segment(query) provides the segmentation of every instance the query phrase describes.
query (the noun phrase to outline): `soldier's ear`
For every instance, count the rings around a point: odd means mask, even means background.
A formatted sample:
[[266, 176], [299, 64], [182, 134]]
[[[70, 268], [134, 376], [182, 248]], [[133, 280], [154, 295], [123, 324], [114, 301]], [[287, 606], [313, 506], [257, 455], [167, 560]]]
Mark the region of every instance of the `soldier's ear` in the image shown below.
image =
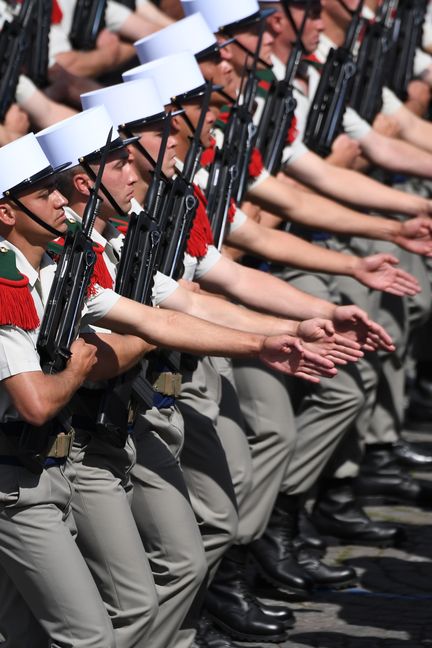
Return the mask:
[[233, 44], [228, 44], [230, 45], [226, 45], [219, 50], [222, 61], [231, 61], [233, 56]]
[[177, 116], [172, 116], [171, 123], [171, 134], [175, 136], [175, 135], [179, 133], [183, 124], [182, 117], [179, 115], [175, 115]]
[[274, 14], [270, 15], [267, 19], [267, 27], [270, 32], [273, 36], [277, 36], [283, 32], [284, 26], [284, 22], [285, 16], [282, 11], [277, 10]]
[[73, 184], [74, 190], [81, 194], [88, 196], [90, 192], [89, 190], [91, 183], [89, 176], [83, 172], [82, 173], [78, 173], [74, 175], [72, 180]]
[[14, 227], [16, 220], [16, 214], [14, 208], [9, 202], [5, 201], [0, 203], [0, 224], [4, 225], [8, 227]]

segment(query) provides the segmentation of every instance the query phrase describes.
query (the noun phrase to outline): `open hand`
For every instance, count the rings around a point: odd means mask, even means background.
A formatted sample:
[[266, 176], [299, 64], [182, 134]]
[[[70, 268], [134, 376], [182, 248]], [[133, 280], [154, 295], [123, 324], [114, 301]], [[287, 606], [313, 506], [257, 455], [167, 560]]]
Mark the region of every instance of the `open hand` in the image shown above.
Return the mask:
[[354, 277], [359, 281], [370, 288], [383, 291], [398, 296], [414, 295], [420, 292], [421, 288], [416, 278], [409, 273], [396, 267], [400, 261], [395, 256], [385, 253], [381, 253], [358, 259], [354, 271]]

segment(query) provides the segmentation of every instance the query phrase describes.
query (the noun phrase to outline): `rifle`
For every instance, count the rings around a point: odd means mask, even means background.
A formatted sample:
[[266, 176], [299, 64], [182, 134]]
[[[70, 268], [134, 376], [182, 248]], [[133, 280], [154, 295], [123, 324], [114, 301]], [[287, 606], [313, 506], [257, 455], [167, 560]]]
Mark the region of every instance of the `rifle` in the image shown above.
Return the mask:
[[107, 0], [77, 0], [76, 3], [69, 37], [74, 49], [87, 51], [95, 48], [98, 35], [105, 23], [105, 13], [107, 4]]
[[238, 102], [234, 105], [225, 135], [228, 148], [234, 152], [234, 164], [237, 169], [237, 174], [234, 181], [233, 194], [237, 204], [241, 203], [245, 195], [249, 176], [249, 166], [256, 139], [257, 128], [253, 122], [253, 111], [258, 84], [257, 69], [262, 41], [266, 25], [262, 22], [260, 26], [260, 34], [252, 65], [248, 71], [244, 91], [240, 91], [239, 97], [242, 97], [242, 104]]
[[[161, 211], [164, 203], [163, 198], [166, 191], [167, 181], [162, 172], [162, 166], [171, 125], [171, 114], [165, 118], [162, 140], [151, 183], [147, 193], [144, 208], [139, 214], [132, 213], [124, 242], [116, 279], [115, 289], [118, 294], [143, 304], [150, 305], [153, 282], [157, 267], [158, 249], [162, 239], [161, 220]], [[146, 369], [142, 363], [127, 372], [110, 381], [99, 402], [96, 429], [98, 434], [118, 447], [124, 447], [132, 404], [139, 404], [146, 409], [152, 406], [154, 393], [152, 386], [146, 377]]]
[[26, 64], [26, 72], [30, 79], [40, 88], [45, 87], [48, 83], [48, 77], [47, 77], [49, 57], [49, 37], [51, 25], [52, 0], [39, 0], [36, 7], [36, 11], [33, 20]]
[[213, 85], [207, 81], [200, 117], [187, 154], [182, 174], [177, 174], [172, 184], [162, 212], [161, 221], [161, 227], [165, 233], [163, 242], [160, 249], [160, 258], [158, 262], [159, 269], [163, 274], [176, 279], [179, 275], [184, 254], [198, 204], [193, 185], [193, 180], [198, 169], [203, 148], [200, 139], [209, 105]]
[[144, 208], [139, 214], [132, 213], [130, 219], [127, 233], [124, 242], [116, 279], [115, 291], [121, 295], [144, 304], [151, 305], [151, 292], [155, 273], [157, 269], [156, 263], [158, 255], [157, 251], [163, 235], [161, 224], [165, 194], [170, 181], [166, 179], [162, 172], [162, 166], [171, 127], [171, 112], [165, 119], [161, 145], [151, 182], [146, 197]]
[[[214, 160], [212, 164], [206, 190], [207, 210], [214, 240], [216, 246], [220, 251], [224, 239], [232, 198], [238, 204], [243, 199], [249, 174], [249, 165], [255, 142], [257, 130], [254, 124], [252, 115], [258, 82], [256, 74], [257, 66], [260, 60], [259, 55], [264, 29], [262, 24], [259, 41], [255, 53], [252, 67], [248, 70], [246, 65], [239, 94], [232, 107], [229, 120], [224, 135], [224, 141], [221, 149], [216, 148]], [[245, 88], [243, 93], [243, 84]]]
[[354, 60], [354, 52], [359, 34], [363, 26], [364, 19], [360, 17], [363, 4], [362, 0], [355, 11], [343, 46], [336, 49], [330, 49], [329, 55], [324, 67], [309, 113], [305, 131], [304, 142], [312, 150], [323, 156], [328, 155], [331, 151], [332, 143], [341, 130], [343, 118], [350, 94], [355, 74], [357, 70]]
[[407, 91], [408, 85], [414, 75], [414, 61], [417, 47], [421, 47], [423, 26], [426, 13], [426, 3], [422, 0], [400, 0], [398, 8], [398, 13], [397, 18], [400, 24], [400, 28], [395, 46], [393, 71], [390, 78], [389, 86], [401, 100], [405, 101], [408, 96]]
[[15, 99], [15, 95], [19, 77], [29, 43], [29, 30], [34, 13], [35, 7], [35, 0], [24, 0], [19, 13], [11, 22], [6, 21], [3, 26], [0, 36], [0, 121], [3, 122], [6, 114]]
[[382, 102], [382, 91], [391, 61], [392, 52], [401, 25], [399, 18], [394, 19], [398, 0], [385, 0], [382, 4], [376, 21], [367, 25], [366, 32], [359, 51], [357, 66], [357, 72], [354, 82], [351, 97], [350, 104], [358, 113], [362, 117], [371, 123], [381, 108]]
[[78, 335], [81, 319], [81, 314], [96, 258], [91, 237], [93, 227], [100, 201], [98, 194], [104, 169], [108, 155], [112, 132], [111, 129], [104, 149], [98, 174], [86, 205], [82, 221], [82, 228], [73, 233], [67, 232], [62, 254], [58, 264], [41, 325], [37, 343], [37, 349], [41, 359], [42, 370], [46, 373], [56, 373], [64, 369], [69, 358], [71, 345]]
[[[306, 7], [301, 26], [297, 32], [296, 41], [287, 63], [285, 76], [283, 80], [273, 83], [268, 95], [258, 130], [256, 145], [260, 150], [262, 154], [265, 168], [274, 176], [279, 172], [282, 160], [283, 151], [286, 145], [288, 135], [294, 116], [297, 103], [293, 93], [294, 88], [293, 84], [300, 64], [304, 48], [301, 40], [308, 16], [310, 2]], [[287, 4], [283, 2], [285, 12], [290, 16]]]

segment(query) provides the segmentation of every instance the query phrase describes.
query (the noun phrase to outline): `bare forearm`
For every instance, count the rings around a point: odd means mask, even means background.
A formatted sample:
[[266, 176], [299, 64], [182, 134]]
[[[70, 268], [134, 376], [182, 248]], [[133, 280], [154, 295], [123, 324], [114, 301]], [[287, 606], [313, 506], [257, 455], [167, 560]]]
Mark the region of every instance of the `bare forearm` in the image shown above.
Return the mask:
[[223, 263], [225, 267], [223, 277], [217, 277], [217, 269], [206, 274], [202, 281], [203, 286], [215, 292], [219, 291], [253, 309], [273, 314], [279, 317], [297, 320], [301, 320], [319, 317], [331, 319], [335, 306], [329, 302], [312, 296], [269, 274], [256, 270], [244, 267], [224, 259]]
[[[341, 201], [372, 209], [401, 213], [409, 215], [415, 215], [427, 209], [426, 205], [427, 201], [421, 197], [412, 195], [393, 189], [362, 174], [352, 170], [335, 167], [326, 168], [325, 172], [315, 174], [310, 178], [300, 176], [297, 178], [308, 182], [317, 190], [324, 194]], [[292, 167], [293, 174], [297, 176], [295, 163]]]
[[113, 378], [127, 371], [138, 363], [144, 355], [155, 349], [155, 347], [138, 337], [129, 335], [107, 334], [86, 334], [81, 336], [90, 344], [96, 347], [97, 351], [96, 356], [97, 362], [89, 375], [89, 380], [96, 382]]
[[402, 107], [396, 114], [400, 128], [400, 134], [403, 139], [404, 140], [422, 151], [426, 151], [432, 154], [432, 124], [424, 119], [411, 113], [406, 107]]
[[398, 226], [389, 219], [366, 216], [320, 196], [289, 188], [276, 181], [276, 187], [272, 177], [251, 190], [250, 196], [264, 208], [287, 220], [299, 223], [307, 227], [338, 233], [385, 240], [391, 240]]
[[213, 296], [202, 294], [190, 293], [189, 305], [187, 314], [209, 321], [222, 326], [252, 333], [256, 333], [267, 336], [287, 334], [296, 335], [298, 323], [292, 320], [284, 319], [262, 314], [236, 305]]
[[67, 405], [84, 380], [84, 375], [76, 370], [70, 364], [65, 370], [57, 374], [49, 375], [39, 372], [31, 372], [6, 379], [4, 383], [14, 406], [25, 421], [33, 425], [40, 426], [53, 418]]
[[411, 175], [429, 178], [432, 177], [432, 155], [426, 151], [407, 142], [398, 139], [390, 138], [375, 134], [372, 138], [368, 136], [361, 142], [364, 154], [374, 163], [391, 171], [400, 172]]
[[264, 340], [263, 336], [237, 331], [212, 324], [203, 320], [173, 311], [143, 306], [129, 300], [122, 298], [100, 322], [101, 325], [119, 333], [126, 333], [139, 336], [148, 342], [157, 346], [193, 353], [207, 355], [239, 357], [247, 357], [259, 355]]
[[96, 77], [111, 70], [113, 66], [113, 62], [103, 49], [96, 49], [86, 52], [72, 50], [68, 52], [64, 52], [57, 54], [55, 61], [71, 73], [77, 76], [88, 77]]
[[296, 236], [289, 233], [260, 226], [250, 227], [251, 231], [243, 234], [242, 230], [246, 230], [249, 226], [248, 222], [229, 235], [227, 240], [243, 250], [278, 264], [291, 266], [310, 271], [325, 272], [332, 274], [339, 274], [352, 276], [355, 259], [352, 255], [340, 253], [308, 242]]

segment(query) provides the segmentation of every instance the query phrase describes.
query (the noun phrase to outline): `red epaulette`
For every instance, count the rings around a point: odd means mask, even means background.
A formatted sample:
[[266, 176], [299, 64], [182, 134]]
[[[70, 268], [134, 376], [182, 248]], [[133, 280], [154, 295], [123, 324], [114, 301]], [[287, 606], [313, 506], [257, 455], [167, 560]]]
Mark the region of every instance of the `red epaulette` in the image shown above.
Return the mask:
[[194, 185], [195, 195], [198, 200], [198, 205], [188, 241], [187, 246], [187, 253], [192, 256], [197, 258], [201, 258], [205, 256], [208, 250], [208, 246], [214, 243], [210, 224], [207, 213], [207, 200], [202, 191], [197, 185]]
[[262, 156], [260, 152], [257, 148], [254, 148], [251, 157], [248, 169], [249, 177], [255, 179], [260, 176], [260, 175], [264, 169], [264, 164]]
[[210, 146], [205, 149], [202, 154], [201, 158], [200, 163], [202, 167], [208, 167], [214, 162], [216, 150], [216, 140], [213, 138], [211, 138]]

